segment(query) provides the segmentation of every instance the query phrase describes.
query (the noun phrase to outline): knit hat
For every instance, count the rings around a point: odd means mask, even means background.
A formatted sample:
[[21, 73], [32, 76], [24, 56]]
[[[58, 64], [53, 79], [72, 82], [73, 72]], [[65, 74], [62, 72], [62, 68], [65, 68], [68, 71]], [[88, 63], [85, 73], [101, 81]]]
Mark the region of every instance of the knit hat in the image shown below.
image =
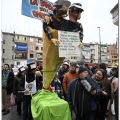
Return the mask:
[[32, 59], [28, 59], [30, 60], [27, 60], [28, 71], [31, 72], [31, 71], [36, 69], [36, 66], [33, 60]]
[[80, 65], [78, 73], [80, 74], [81, 73], [85, 71], [88, 71], [85, 67], [81, 66]]
[[18, 69], [18, 70], [20, 73], [26, 70], [25, 69], [23, 66]]

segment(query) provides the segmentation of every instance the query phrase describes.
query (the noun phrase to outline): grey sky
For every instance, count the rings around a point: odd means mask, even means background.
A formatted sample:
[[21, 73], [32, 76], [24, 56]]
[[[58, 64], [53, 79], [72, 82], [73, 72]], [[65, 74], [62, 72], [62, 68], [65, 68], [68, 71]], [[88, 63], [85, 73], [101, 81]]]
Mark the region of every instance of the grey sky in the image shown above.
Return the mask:
[[[118, 3], [118, 0], [74, 0], [75, 4], [76, 2], [80, 2], [82, 4], [84, 11], [82, 14], [81, 19], [78, 21], [82, 23], [84, 30], [84, 38], [83, 42], [87, 43], [91, 42], [96, 43], [94, 42], [99, 42], [99, 31], [97, 27], [100, 27], [101, 33], [101, 42], [104, 43], [116, 43], [116, 37], [118, 33], [118, 27], [112, 23], [112, 15], [110, 12], [113, 7]], [[42, 25], [41, 21], [36, 19], [25, 16], [21, 14], [21, 8], [22, 0], [2, 0], [1, 3], [1, 13], [2, 13], [1, 17], [2, 23], [1, 22], [2, 31], [4, 31], [11, 32], [16, 31], [16, 33], [21, 33], [27, 35], [34, 35], [43, 37], [42, 36]], [[54, 2], [57, 0], [50, 0], [48, 1]], [[70, 2], [73, 3], [73, 0]]]

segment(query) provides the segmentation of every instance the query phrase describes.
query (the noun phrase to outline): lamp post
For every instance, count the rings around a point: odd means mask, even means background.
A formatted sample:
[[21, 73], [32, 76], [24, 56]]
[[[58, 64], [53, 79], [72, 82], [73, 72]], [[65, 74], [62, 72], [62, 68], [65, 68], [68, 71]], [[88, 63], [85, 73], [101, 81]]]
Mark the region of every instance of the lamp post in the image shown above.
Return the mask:
[[101, 40], [100, 31], [100, 27], [96, 27], [99, 28], [99, 37], [100, 49], [100, 64], [101, 62]]

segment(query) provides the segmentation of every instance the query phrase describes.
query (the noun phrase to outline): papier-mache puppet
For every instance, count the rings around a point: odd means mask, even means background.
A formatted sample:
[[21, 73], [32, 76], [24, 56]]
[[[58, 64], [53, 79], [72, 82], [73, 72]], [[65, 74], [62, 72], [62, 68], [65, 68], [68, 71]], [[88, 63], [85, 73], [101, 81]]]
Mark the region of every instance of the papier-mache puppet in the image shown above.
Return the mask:
[[44, 32], [43, 33], [43, 86], [46, 90], [47, 89], [54, 78], [60, 66], [65, 58], [63, 57], [59, 58], [59, 50], [58, 46], [60, 42], [59, 43], [58, 36], [58, 30], [62, 30], [63, 31], [67, 29], [65, 23], [66, 25], [66, 20], [63, 18], [67, 15], [67, 11], [71, 3], [69, 1], [65, 0], [59, 0], [55, 2], [53, 6], [54, 10], [53, 11], [52, 21], [48, 24], [44, 22], [43, 25]]
[[[65, 58], [59, 58], [58, 46], [59, 42], [57, 39], [58, 37], [57, 33], [58, 27], [60, 31], [62, 27], [60, 25], [64, 20], [62, 15], [65, 13], [67, 13], [68, 7], [70, 6], [70, 2], [66, 0], [59, 0], [55, 2], [54, 6], [56, 6], [56, 8], [54, 12], [54, 19], [55, 27], [53, 26], [48, 27], [47, 24], [43, 23], [45, 28], [45, 29], [43, 32], [43, 89], [36, 94], [37, 95], [32, 96], [31, 106], [32, 114], [34, 120], [71, 120], [71, 115], [68, 103], [64, 100], [59, 98], [57, 94], [54, 92], [53, 91], [50, 85], [54, 78], [60, 66], [64, 59]], [[50, 34], [50, 35], [48, 38], [46, 35], [44, 31], [46, 31], [49, 30]], [[57, 25], [57, 23], [61, 23]], [[55, 45], [56, 44], [58, 45]]]
[[[81, 47], [83, 46], [82, 42], [83, 38], [83, 29], [82, 24], [77, 21], [81, 18], [81, 13], [84, 11], [82, 7], [82, 4], [78, 3], [73, 3], [73, 4], [69, 6], [69, 11], [68, 9], [69, 16], [69, 20], [64, 19], [65, 16], [66, 18], [67, 14], [64, 13], [66, 12], [60, 12], [64, 14], [62, 14], [62, 19], [59, 23], [58, 20], [56, 24], [55, 14], [53, 13], [56, 13], [56, 9], [55, 5], [54, 8], [53, 12], [51, 11], [49, 12], [49, 16], [45, 16], [45, 22], [47, 23], [44, 23], [44, 30], [47, 36], [51, 41], [52, 39], [52, 38], [50, 30], [48, 28], [49, 25], [52, 29], [62, 30], [64, 31], [75, 32], [79, 32], [80, 42], [79, 46]], [[56, 43], [54, 44], [59, 45], [59, 41], [55, 41], [55, 40], [54, 38], [53, 43]]]

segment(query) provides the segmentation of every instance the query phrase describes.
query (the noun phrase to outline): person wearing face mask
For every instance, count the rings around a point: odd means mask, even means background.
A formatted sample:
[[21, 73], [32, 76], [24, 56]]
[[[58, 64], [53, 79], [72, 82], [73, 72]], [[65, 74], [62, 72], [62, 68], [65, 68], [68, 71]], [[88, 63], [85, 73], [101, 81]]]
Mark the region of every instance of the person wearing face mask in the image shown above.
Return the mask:
[[10, 102], [10, 96], [13, 91], [12, 87], [13, 88], [14, 77], [14, 73], [10, 71], [9, 70], [9, 65], [8, 64], [4, 64], [4, 67], [2, 71], [2, 103], [3, 107], [2, 111], [3, 115], [8, 115], [6, 114], [10, 113], [10, 105], [9, 100]]
[[21, 79], [18, 85], [18, 91], [22, 91], [24, 93], [23, 98], [23, 120], [28, 120], [26, 119], [31, 120], [34, 118], [32, 118], [31, 109], [31, 95], [33, 95], [38, 91], [39, 87], [39, 80], [37, 76], [35, 74], [36, 70], [36, 66], [34, 62], [30, 59], [31, 60], [27, 60], [27, 66], [28, 68], [26, 73]]
[[13, 85], [13, 94], [16, 99], [17, 111], [17, 116], [20, 117], [21, 117], [21, 108], [22, 98], [22, 94], [20, 93], [18, 93], [18, 91], [17, 87], [20, 81], [21, 77], [25, 75], [25, 68], [23, 66], [18, 69], [18, 73], [15, 77]]
[[101, 94], [98, 96], [97, 97], [98, 103], [99, 101], [101, 108], [101, 110], [98, 114], [97, 112], [96, 119], [99, 120], [105, 120], [105, 115], [107, 108], [108, 102], [111, 97], [111, 86], [109, 81], [108, 80], [107, 76], [106, 71], [102, 69], [98, 69], [95, 75], [92, 76], [92, 78], [96, 81], [99, 86], [101, 90]]
[[[88, 83], [88, 82], [91, 78], [90, 79], [88, 75], [88, 71], [85, 67], [81, 66], [80, 66], [78, 71], [79, 77], [71, 81], [68, 87], [67, 94], [67, 100], [69, 104], [72, 114], [74, 110], [75, 114], [76, 119], [74, 120], [96, 120], [95, 118], [97, 109], [97, 105], [95, 101], [94, 102], [94, 97], [96, 97], [96, 95], [99, 95], [101, 91], [99, 89], [97, 85], [96, 86], [94, 89], [91, 84]], [[83, 83], [84, 81], [85, 83], [85, 84]]]
[[70, 62], [70, 67], [68, 72], [64, 75], [63, 82], [63, 89], [65, 101], [67, 98], [67, 96], [66, 98], [67, 94], [67, 90], [69, 85], [71, 81], [78, 77], [78, 72], [76, 70], [77, 66], [76, 63], [72, 62], [71, 64]]

